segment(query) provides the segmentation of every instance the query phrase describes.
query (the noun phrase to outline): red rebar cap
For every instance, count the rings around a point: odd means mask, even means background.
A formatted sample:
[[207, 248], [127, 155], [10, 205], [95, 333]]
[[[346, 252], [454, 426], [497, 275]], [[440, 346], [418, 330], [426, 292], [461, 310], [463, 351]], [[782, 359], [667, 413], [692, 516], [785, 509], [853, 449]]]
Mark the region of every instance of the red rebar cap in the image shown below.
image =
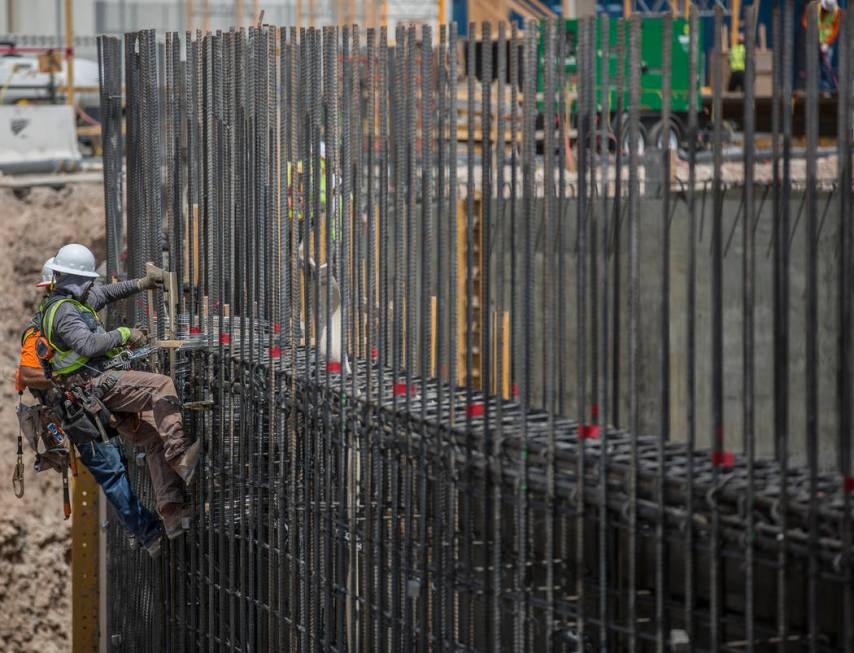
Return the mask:
[[485, 404], [478, 402], [477, 403], [473, 403], [467, 407], [467, 415], [471, 417], [476, 417], [484, 415], [485, 409]]
[[[393, 385], [393, 395], [398, 396], [405, 395], [407, 391], [407, 387], [405, 383], [398, 383]], [[412, 384], [410, 387], [410, 394], [416, 394], [416, 385]]]
[[714, 466], [725, 467], [732, 467], [734, 464], [734, 456], [733, 452], [724, 451], [718, 452], [713, 451], [711, 454], [711, 461]]
[[595, 424], [583, 424], [579, 425], [577, 434], [579, 439], [598, 439], [600, 436], [600, 429], [599, 425]]

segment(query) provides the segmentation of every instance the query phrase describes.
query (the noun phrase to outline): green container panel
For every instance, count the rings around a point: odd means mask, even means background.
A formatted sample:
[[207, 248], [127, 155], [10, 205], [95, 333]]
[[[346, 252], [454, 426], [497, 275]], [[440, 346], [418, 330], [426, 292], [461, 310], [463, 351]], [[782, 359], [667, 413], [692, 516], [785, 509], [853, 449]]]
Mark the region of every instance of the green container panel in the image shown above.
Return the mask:
[[[663, 19], [659, 17], [648, 17], [641, 20], [641, 80], [640, 103], [642, 112], [659, 112], [662, 107], [663, 65]], [[684, 19], [673, 19], [672, 26], [671, 110], [675, 113], [688, 113], [689, 107], [690, 63], [689, 40], [689, 22]], [[576, 88], [576, 49], [579, 20], [567, 19], [566, 24], [567, 52], [565, 60], [567, 84], [570, 90]], [[619, 64], [616, 52], [618, 33], [618, 21], [611, 19], [609, 26], [609, 83], [611, 111], [616, 105], [616, 88], [614, 84]], [[703, 68], [702, 53], [702, 33], [698, 33], [698, 64], [695, 72], [698, 81], [697, 107], [701, 106], [700, 81]], [[625, 34], [626, 43], [624, 60], [626, 85], [623, 106], [628, 104], [628, 83], [629, 73], [628, 40], [629, 36], [627, 28]], [[601, 108], [602, 91], [601, 84], [601, 64], [597, 61], [595, 73], [596, 105]], [[543, 41], [540, 37], [538, 57], [538, 91], [543, 91]], [[596, 48], [601, 60], [601, 33], [600, 20], [596, 18]], [[542, 23], [540, 29], [542, 35]]]

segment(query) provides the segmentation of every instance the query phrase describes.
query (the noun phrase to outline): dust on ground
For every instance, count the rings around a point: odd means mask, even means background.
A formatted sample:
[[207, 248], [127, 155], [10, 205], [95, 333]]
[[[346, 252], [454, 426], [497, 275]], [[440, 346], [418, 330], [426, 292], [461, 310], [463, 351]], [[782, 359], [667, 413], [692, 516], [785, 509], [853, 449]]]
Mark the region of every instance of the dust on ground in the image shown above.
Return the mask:
[[71, 596], [70, 571], [70, 522], [63, 519], [61, 477], [51, 470], [37, 474], [32, 470], [33, 455], [24, 442], [25, 494], [19, 501], [13, 493], [11, 481], [14, 468], [18, 427], [15, 412], [17, 397], [14, 387], [14, 374], [22, 331], [31, 316], [41, 291], [33, 285], [39, 280], [42, 263], [67, 242], [79, 242], [92, 248], [99, 261], [103, 258], [104, 230], [103, 192], [100, 186], [80, 184], [57, 191], [49, 188], [36, 189], [24, 200], [16, 199], [8, 190], [0, 195], [0, 299], [0, 375], [0, 521], [0, 643], [5, 651], [55, 653], [70, 650]]

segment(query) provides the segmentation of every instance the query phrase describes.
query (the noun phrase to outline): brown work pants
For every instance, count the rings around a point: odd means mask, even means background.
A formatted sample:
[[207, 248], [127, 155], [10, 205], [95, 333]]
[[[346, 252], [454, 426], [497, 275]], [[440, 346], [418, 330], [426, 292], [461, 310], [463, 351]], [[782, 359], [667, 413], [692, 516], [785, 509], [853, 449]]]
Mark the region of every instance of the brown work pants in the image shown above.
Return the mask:
[[110, 376], [117, 381], [101, 398], [105, 405], [115, 413], [131, 414], [120, 423], [118, 429], [123, 437], [144, 449], [159, 510], [164, 504], [182, 501], [182, 480], [172, 469], [169, 463], [179, 458], [189, 445], [183, 429], [181, 407], [173, 381], [168, 376], [140, 371], [109, 371], [91, 380], [94, 387], [111, 383]]
[[[163, 441], [157, 429], [152, 411], [145, 411], [139, 414], [127, 415], [116, 425], [120, 436], [130, 443], [141, 448], [144, 452], [147, 465], [154, 492], [157, 510], [162, 513], [164, 506], [177, 503], [181, 505], [184, 501], [183, 482], [165, 459]], [[120, 413], [115, 417], [122, 418]]]

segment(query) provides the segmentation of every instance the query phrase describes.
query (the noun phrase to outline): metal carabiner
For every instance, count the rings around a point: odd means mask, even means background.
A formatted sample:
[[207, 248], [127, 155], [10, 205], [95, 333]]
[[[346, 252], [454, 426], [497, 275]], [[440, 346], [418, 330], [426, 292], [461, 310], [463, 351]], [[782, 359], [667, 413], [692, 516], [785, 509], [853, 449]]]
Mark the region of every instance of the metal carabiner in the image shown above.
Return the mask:
[[17, 462], [13, 476], [12, 483], [15, 495], [19, 499], [23, 497], [24, 493], [24, 470], [23, 457], [19, 454], [17, 457]]

